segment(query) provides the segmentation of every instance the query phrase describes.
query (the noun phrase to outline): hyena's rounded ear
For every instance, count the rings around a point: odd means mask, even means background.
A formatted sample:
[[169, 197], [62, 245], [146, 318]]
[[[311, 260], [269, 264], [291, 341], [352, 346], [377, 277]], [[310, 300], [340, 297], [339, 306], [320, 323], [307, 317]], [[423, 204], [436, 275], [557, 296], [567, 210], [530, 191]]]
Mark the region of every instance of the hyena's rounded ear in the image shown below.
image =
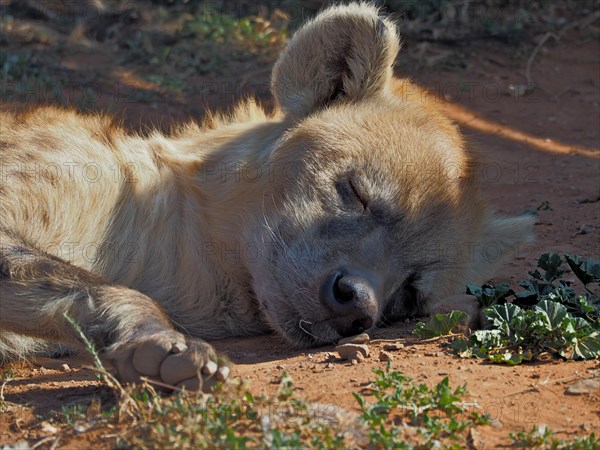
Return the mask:
[[278, 105], [286, 114], [302, 117], [335, 101], [346, 100], [354, 101], [366, 98], [386, 89], [392, 76], [392, 67], [400, 46], [395, 24], [388, 19], [380, 17], [378, 9], [372, 5], [365, 3], [357, 3], [348, 5], [332, 7], [322, 12], [297, 31], [280, 56], [273, 69], [272, 90]]

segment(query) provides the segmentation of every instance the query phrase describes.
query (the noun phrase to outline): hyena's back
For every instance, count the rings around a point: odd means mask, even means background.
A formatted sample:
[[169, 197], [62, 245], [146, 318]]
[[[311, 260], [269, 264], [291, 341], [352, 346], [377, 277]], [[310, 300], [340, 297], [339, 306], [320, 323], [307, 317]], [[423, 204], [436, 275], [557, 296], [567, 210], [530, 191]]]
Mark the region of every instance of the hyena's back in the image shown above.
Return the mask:
[[[0, 208], [1, 226], [38, 248], [42, 249], [84, 268], [90, 268], [94, 260], [94, 243], [100, 242], [123, 187], [123, 178], [127, 176], [127, 161], [123, 161], [115, 147], [116, 141], [124, 136], [121, 130], [108, 119], [102, 116], [82, 116], [73, 112], [51, 107], [43, 107], [17, 114], [0, 112]], [[89, 244], [85, 252], [76, 246]]]

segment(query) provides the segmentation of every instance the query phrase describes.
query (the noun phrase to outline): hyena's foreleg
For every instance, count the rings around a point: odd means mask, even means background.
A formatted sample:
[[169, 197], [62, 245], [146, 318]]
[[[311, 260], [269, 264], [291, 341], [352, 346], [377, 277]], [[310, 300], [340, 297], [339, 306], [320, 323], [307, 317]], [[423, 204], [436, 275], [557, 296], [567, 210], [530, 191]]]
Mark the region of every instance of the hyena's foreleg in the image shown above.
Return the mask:
[[70, 346], [82, 347], [83, 342], [64, 315], [69, 315], [80, 324], [84, 332], [113, 364], [124, 381], [136, 381], [141, 375], [157, 379], [167, 384], [185, 386], [189, 389], [208, 388], [216, 378], [225, 378], [229, 370], [218, 359], [211, 346], [201, 340], [191, 339], [174, 330], [169, 320], [156, 302], [140, 292], [110, 283], [103, 278], [36, 249], [11, 232], [0, 227], [0, 333], [6, 336], [20, 335], [65, 343]]

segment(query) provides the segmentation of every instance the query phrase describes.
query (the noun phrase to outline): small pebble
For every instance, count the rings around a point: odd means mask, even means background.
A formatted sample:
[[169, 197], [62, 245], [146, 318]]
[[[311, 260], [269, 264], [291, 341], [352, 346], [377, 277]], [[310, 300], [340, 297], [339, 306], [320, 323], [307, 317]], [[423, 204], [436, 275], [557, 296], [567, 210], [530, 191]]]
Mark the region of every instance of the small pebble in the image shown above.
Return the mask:
[[[62, 366], [66, 362], [63, 360], [45, 357], [38, 357], [34, 359], [33, 358], [32, 363], [41, 368], [39, 369], [60, 370]], [[42, 374], [46, 371], [42, 370]]]
[[352, 359], [351, 362], [352, 365], [356, 365], [358, 364], [358, 360], [356, 359]]
[[579, 380], [572, 384], [566, 389], [566, 393], [572, 395], [577, 395], [593, 393], [599, 391], [600, 391], [600, 377], [595, 378]]
[[283, 370], [285, 367], [283, 365], [279, 364], [280, 365], [276, 365], [276, 369]]
[[384, 345], [383, 349], [387, 351], [396, 351], [401, 349], [405, 347], [404, 346], [403, 344], [393, 343], [395, 344], [388, 344]]
[[582, 225], [578, 231], [578, 233], [582, 235], [590, 233], [592, 231], [592, 227], [588, 225], [584, 224], [585, 225]]
[[494, 428], [499, 429], [503, 427], [503, 423], [498, 419], [491, 419], [488, 424]]
[[45, 433], [52, 434], [56, 434], [59, 430], [58, 428], [51, 424], [47, 422], [43, 422], [39, 425], [41, 425], [41, 431]]
[[60, 370], [62, 370], [64, 372], [69, 372], [71, 370], [69, 365], [65, 363], [60, 366]]
[[335, 350], [341, 358], [348, 360], [357, 359], [358, 355], [365, 357], [369, 357], [369, 346], [362, 344], [345, 344], [336, 346]]
[[392, 359], [392, 358], [391, 354], [385, 351], [381, 351], [379, 354], [379, 361], [385, 362], [387, 361], [391, 361]]
[[338, 345], [351, 344], [368, 344], [370, 341], [370, 337], [367, 333], [363, 333], [358, 335], [343, 338], [338, 341]]

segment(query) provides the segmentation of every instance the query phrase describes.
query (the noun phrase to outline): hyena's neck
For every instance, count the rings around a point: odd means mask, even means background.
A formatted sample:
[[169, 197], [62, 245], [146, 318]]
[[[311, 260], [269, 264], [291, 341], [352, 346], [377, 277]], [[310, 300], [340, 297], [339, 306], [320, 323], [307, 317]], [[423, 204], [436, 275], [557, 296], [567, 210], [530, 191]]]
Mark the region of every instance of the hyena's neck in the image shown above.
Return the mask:
[[[214, 338], [234, 332], [245, 334], [264, 331], [256, 312], [245, 262], [253, 244], [247, 241], [248, 231], [262, 215], [262, 198], [266, 183], [272, 182], [272, 170], [267, 161], [275, 143], [268, 136], [279, 135], [273, 129], [284, 125], [275, 122], [253, 123], [253, 138], [245, 138], [244, 127], [250, 129], [250, 125], [233, 125], [222, 129], [169, 139], [157, 134], [145, 139], [132, 139], [123, 143], [125, 159], [132, 169], [131, 176], [124, 182], [113, 218], [108, 227], [95, 269], [113, 281], [138, 289], [160, 302], [174, 321], [194, 334]], [[193, 329], [199, 322], [204, 324], [201, 330]], [[257, 128], [265, 132], [256, 133]]]

